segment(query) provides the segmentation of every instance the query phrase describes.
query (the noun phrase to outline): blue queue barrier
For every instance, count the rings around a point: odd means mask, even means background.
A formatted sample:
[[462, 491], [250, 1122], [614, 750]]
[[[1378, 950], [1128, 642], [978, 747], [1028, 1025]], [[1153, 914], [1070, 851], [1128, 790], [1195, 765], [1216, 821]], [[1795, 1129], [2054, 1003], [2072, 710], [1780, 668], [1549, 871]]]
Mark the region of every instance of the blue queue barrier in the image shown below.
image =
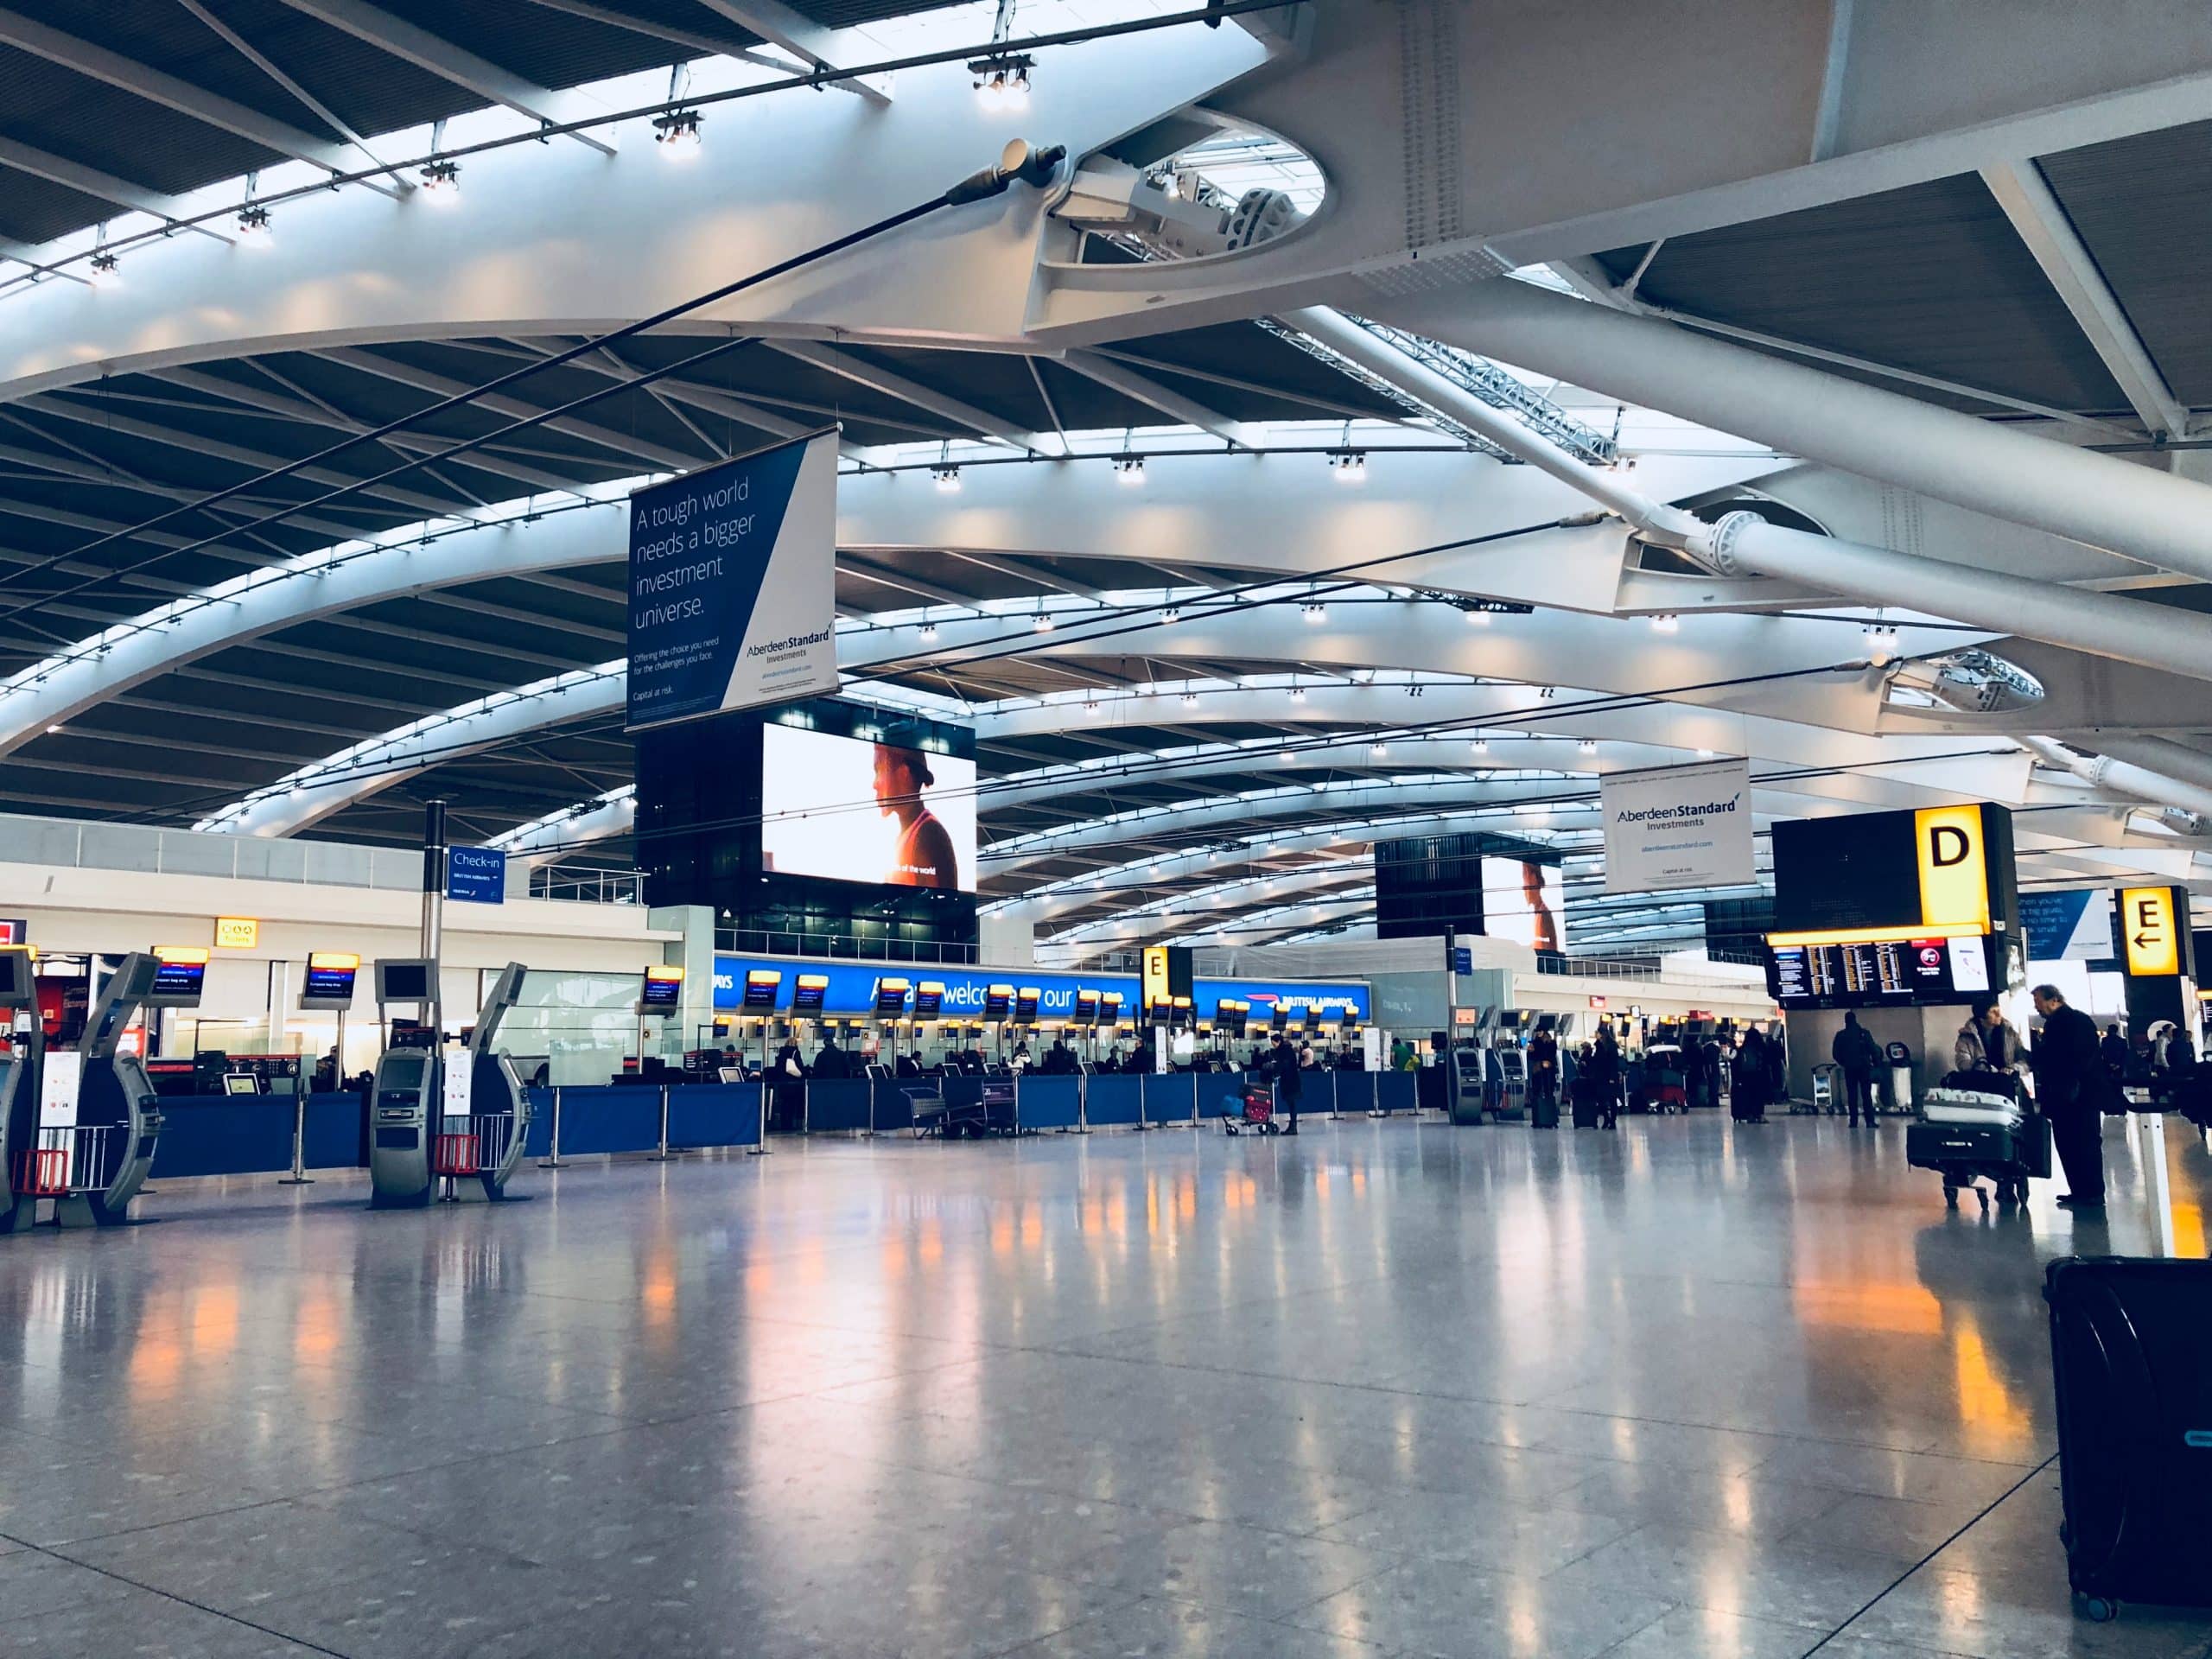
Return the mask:
[[[561, 1090], [561, 1151], [563, 1156], [656, 1150], [659, 1142], [660, 1090], [641, 1085], [563, 1085]], [[549, 1135], [550, 1108], [548, 1104]]]
[[290, 1168], [295, 1105], [292, 1096], [168, 1097], [161, 1102], [164, 1124], [150, 1171], [154, 1179], [282, 1171]]
[[1335, 1071], [1318, 1069], [1301, 1070], [1300, 1076], [1302, 1084], [1301, 1112], [1315, 1116], [1327, 1116], [1338, 1112]]
[[1374, 1075], [1364, 1071], [1340, 1071], [1334, 1074], [1337, 1109], [1342, 1115], [1364, 1115], [1375, 1109]]
[[310, 1169], [361, 1167], [365, 1103], [360, 1094], [347, 1092], [312, 1093], [308, 1099], [302, 1140], [304, 1166]]
[[524, 1156], [533, 1160], [543, 1159], [550, 1156], [555, 1090], [546, 1087], [529, 1087], [524, 1090], [531, 1109], [531, 1118], [524, 1135]]
[[1082, 1079], [1084, 1088], [1084, 1120], [1091, 1128], [1135, 1126], [1141, 1121], [1142, 1086], [1147, 1079], [1137, 1075], [1094, 1074]]
[[933, 1080], [919, 1077], [881, 1080], [872, 1082], [871, 1126], [879, 1134], [910, 1131], [913, 1124], [912, 1103], [906, 1088], [925, 1085]]
[[826, 1078], [810, 1081], [807, 1085], [805, 1127], [808, 1132], [854, 1132], [869, 1129], [872, 1092], [870, 1081], [864, 1078]]
[[1077, 1128], [1081, 1123], [1083, 1078], [1074, 1076], [1023, 1075], [1016, 1084], [1016, 1111], [1018, 1128], [1024, 1131]]
[[1414, 1112], [1419, 1107], [1417, 1077], [1413, 1072], [1389, 1071], [1374, 1074], [1376, 1109], [1386, 1113], [1400, 1111]]
[[692, 1084], [672, 1087], [670, 1091], [669, 1144], [671, 1149], [756, 1146], [761, 1135], [761, 1085], [756, 1082], [728, 1084]]
[[1141, 1077], [1144, 1122], [1157, 1128], [1195, 1122], [1198, 1075], [1192, 1072], [1146, 1075]]

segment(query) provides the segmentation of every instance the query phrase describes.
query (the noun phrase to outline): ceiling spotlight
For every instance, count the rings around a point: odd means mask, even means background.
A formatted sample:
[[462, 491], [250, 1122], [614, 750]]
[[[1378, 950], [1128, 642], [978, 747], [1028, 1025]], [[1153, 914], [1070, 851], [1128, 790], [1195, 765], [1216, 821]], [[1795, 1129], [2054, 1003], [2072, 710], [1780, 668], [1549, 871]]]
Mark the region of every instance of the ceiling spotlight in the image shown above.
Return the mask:
[[940, 465], [931, 468], [931, 476], [938, 491], [946, 493], [957, 493], [962, 488], [960, 469], [957, 465]]
[[934, 642], [938, 636], [938, 625], [933, 622], [924, 622], [919, 630], [919, 638], [927, 642]]
[[1671, 634], [1679, 631], [1680, 623], [1678, 615], [1669, 613], [1655, 615], [1649, 620], [1654, 632]]
[[60, 734], [64, 728], [60, 724], [51, 724], [46, 728], [48, 734]]
[[1096, 715], [1098, 711], [1098, 698], [1091, 697], [1084, 700], [1083, 707], [1083, 712], [1087, 715]]
[[655, 141], [664, 158], [671, 161], [686, 161], [695, 158], [702, 146], [702, 113], [695, 109], [678, 109], [655, 118], [652, 124], [655, 130]]
[[1042, 634], [1052, 632], [1055, 626], [1054, 620], [1049, 614], [1040, 612], [1033, 618], [1033, 632]]
[[1167, 606], [1160, 612], [1160, 621], [1165, 625], [1172, 625], [1180, 620], [1182, 613], [1179, 606]]
[[1326, 605], [1319, 601], [1308, 601], [1301, 606], [1301, 612], [1306, 621], [1311, 624], [1319, 624], [1326, 622]]
[[1363, 451], [1345, 448], [1329, 451], [1329, 464], [1338, 483], [1363, 483], [1366, 476], [1366, 457]]
[[1015, 60], [1013, 71], [1007, 82], [1005, 94], [1005, 107], [1010, 112], [1019, 113], [1027, 110], [1031, 86], [1027, 60]]
[[1295, 702], [1302, 702], [1306, 700], [1306, 693], [1303, 687], [1294, 685], [1290, 690], [1290, 699]]
[[1027, 108], [1031, 87], [1030, 73], [1034, 61], [1025, 54], [981, 58], [968, 64], [979, 105], [986, 112], [1020, 113]]
[[119, 283], [118, 257], [111, 251], [103, 247], [95, 250], [90, 259], [90, 282], [97, 287], [113, 287]]
[[1488, 750], [1487, 740], [1478, 737], [1471, 741], [1471, 749], [1476, 753], [1486, 753]]
[[1378, 757], [1387, 754], [1388, 751], [1388, 744], [1379, 741], [1370, 744], [1370, 754]]
[[237, 230], [244, 245], [255, 246], [268, 246], [273, 238], [269, 209], [250, 201], [241, 208], [238, 216]]
[[1197, 693], [1186, 691], [1182, 694], [1179, 698], [1180, 704], [1185, 707], [1196, 707], [1200, 701]]
[[449, 160], [435, 159], [420, 168], [422, 187], [428, 199], [441, 205], [454, 205], [459, 200], [459, 163]]
[[1595, 741], [1585, 739], [1579, 741], [1577, 746], [1578, 753], [1586, 756], [1597, 753], [1598, 746]]
[[1141, 456], [1126, 454], [1116, 458], [1113, 464], [1117, 482], [1126, 486], [1141, 486], [1145, 480], [1145, 462]]

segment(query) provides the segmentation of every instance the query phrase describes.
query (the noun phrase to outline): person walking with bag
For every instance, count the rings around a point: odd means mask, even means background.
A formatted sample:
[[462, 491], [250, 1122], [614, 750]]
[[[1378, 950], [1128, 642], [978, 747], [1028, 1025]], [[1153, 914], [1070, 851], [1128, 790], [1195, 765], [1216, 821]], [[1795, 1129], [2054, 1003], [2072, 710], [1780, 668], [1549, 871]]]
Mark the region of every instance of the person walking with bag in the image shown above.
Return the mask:
[[2037, 1103], [2050, 1122], [2058, 1157], [2066, 1173], [2069, 1192], [2057, 1199], [2059, 1205], [2077, 1210], [2101, 1209], [2105, 1201], [2101, 1120], [2102, 1108], [2113, 1088], [2101, 1054], [2098, 1033], [2091, 1018], [2069, 1006], [2057, 986], [2044, 983], [2033, 988], [2034, 1006], [2044, 1023], [2031, 1055]]
[[1283, 1134], [1295, 1136], [1299, 1132], [1299, 1113], [1302, 1086], [1299, 1060], [1286, 1035], [1278, 1033], [1271, 1053], [1271, 1068], [1280, 1099], [1289, 1120]]

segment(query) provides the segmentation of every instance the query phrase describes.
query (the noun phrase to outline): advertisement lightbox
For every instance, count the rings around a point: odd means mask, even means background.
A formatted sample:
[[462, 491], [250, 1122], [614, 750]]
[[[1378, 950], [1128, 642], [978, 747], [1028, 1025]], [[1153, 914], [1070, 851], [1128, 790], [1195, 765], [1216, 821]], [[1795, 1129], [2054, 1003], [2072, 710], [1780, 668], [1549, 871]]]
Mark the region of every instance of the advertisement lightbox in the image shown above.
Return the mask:
[[975, 890], [976, 879], [976, 766], [973, 760], [898, 742], [846, 737], [792, 725], [772, 723], [763, 728], [762, 844], [763, 870], [887, 886]]

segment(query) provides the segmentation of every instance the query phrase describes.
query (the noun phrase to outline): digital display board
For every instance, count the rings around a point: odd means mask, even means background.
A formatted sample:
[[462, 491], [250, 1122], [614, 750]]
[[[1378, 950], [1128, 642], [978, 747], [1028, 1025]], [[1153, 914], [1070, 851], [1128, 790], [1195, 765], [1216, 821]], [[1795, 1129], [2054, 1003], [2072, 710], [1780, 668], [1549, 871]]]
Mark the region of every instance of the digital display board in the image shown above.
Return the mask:
[[1105, 1025], [1116, 1025], [1122, 1020], [1124, 1001], [1123, 994], [1116, 992], [1108, 992], [1100, 994], [1098, 1023]]
[[976, 891], [977, 831], [975, 761], [895, 741], [849, 737], [773, 721], [762, 728], [762, 855], [764, 870], [880, 885]]
[[801, 974], [797, 978], [792, 1008], [794, 1013], [819, 1013], [823, 1007], [830, 981], [827, 975]]
[[1777, 822], [1772, 827], [1776, 891], [1774, 930], [1783, 944], [1830, 942], [1788, 936], [1827, 933], [1837, 939], [1877, 935], [1894, 939], [2017, 930], [2018, 906], [2010, 812], [2000, 805], [1983, 804]]
[[1078, 989], [1076, 998], [1073, 1023], [1079, 1026], [1090, 1026], [1096, 1023], [1100, 1005], [1100, 995], [1094, 990]]
[[1244, 1034], [1249, 1016], [1249, 1006], [1242, 1001], [1223, 999], [1217, 1005], [1215, 1022], [1217, 1030], [1232, 1038], [1241, 1037]]
[[301, 996], [302, 1007], [347, 1007], [353, 1001], [359, 960], [356, 954], [334, 952], [310, 952], [307, 961]]
[[1041, 992], [1037, 987], [1023, 987], [1017, 990], [1014, 1003], [1014, 1017], [1018, 1023], [1033, 1024], [1036, 1020]]
[[748, 971], [745, 980], [741, 1007], [742, 1010], [755, 1013], [772, 1011], [779, 1001], [782, 973], [771, 969], [753, 969]]
[[1548, 953], [1563, 951], [1565, 909], [1560, 868], [1523, 859], [1484, 856], [1480, 860], [1484, 933], [1488, 937], [1511, 939]]
[[918, 1020], [934, 1020], [941, 1016], [944, 994], [944, 986], [942, 981], [922, 981], [915, 988], [913, 1014]]
[[880, 1017], [898, 1016], [904, 1014], [911, 986], [907, 979], [886, 977], [877, 980], [874, 1000], [874, 1011]]
[[648, 967], [645, 972], [639, 1010], [642, 1014], [673, 1013], [680, 1007], [684, 975], [682, 967]]
[[1769, 992], [1786, 1011], [1961, 1003], [1992, 994], [1987, 943], [1980, 935], [1901, 940], [1871, 940], [1775, 946], [1770, 950]]
[[203, 992], [208, 953], [205, 949], [157, 946], [156, 967], [147, 1000], [149, 1004], [190, 1006], [197, 1004]]
[[421, 1003], [429, 1000], [431, 963], [423, 959], [390, 959], [376, 963], [377, 999], [379, 1003]]
[[993, 983], [986, 988], [983, 1007], [983, 1017], [988, 1022], [1001, 1022], [1007, 1019], [1013, 1002], [1014, 988], [1012, 985]]

